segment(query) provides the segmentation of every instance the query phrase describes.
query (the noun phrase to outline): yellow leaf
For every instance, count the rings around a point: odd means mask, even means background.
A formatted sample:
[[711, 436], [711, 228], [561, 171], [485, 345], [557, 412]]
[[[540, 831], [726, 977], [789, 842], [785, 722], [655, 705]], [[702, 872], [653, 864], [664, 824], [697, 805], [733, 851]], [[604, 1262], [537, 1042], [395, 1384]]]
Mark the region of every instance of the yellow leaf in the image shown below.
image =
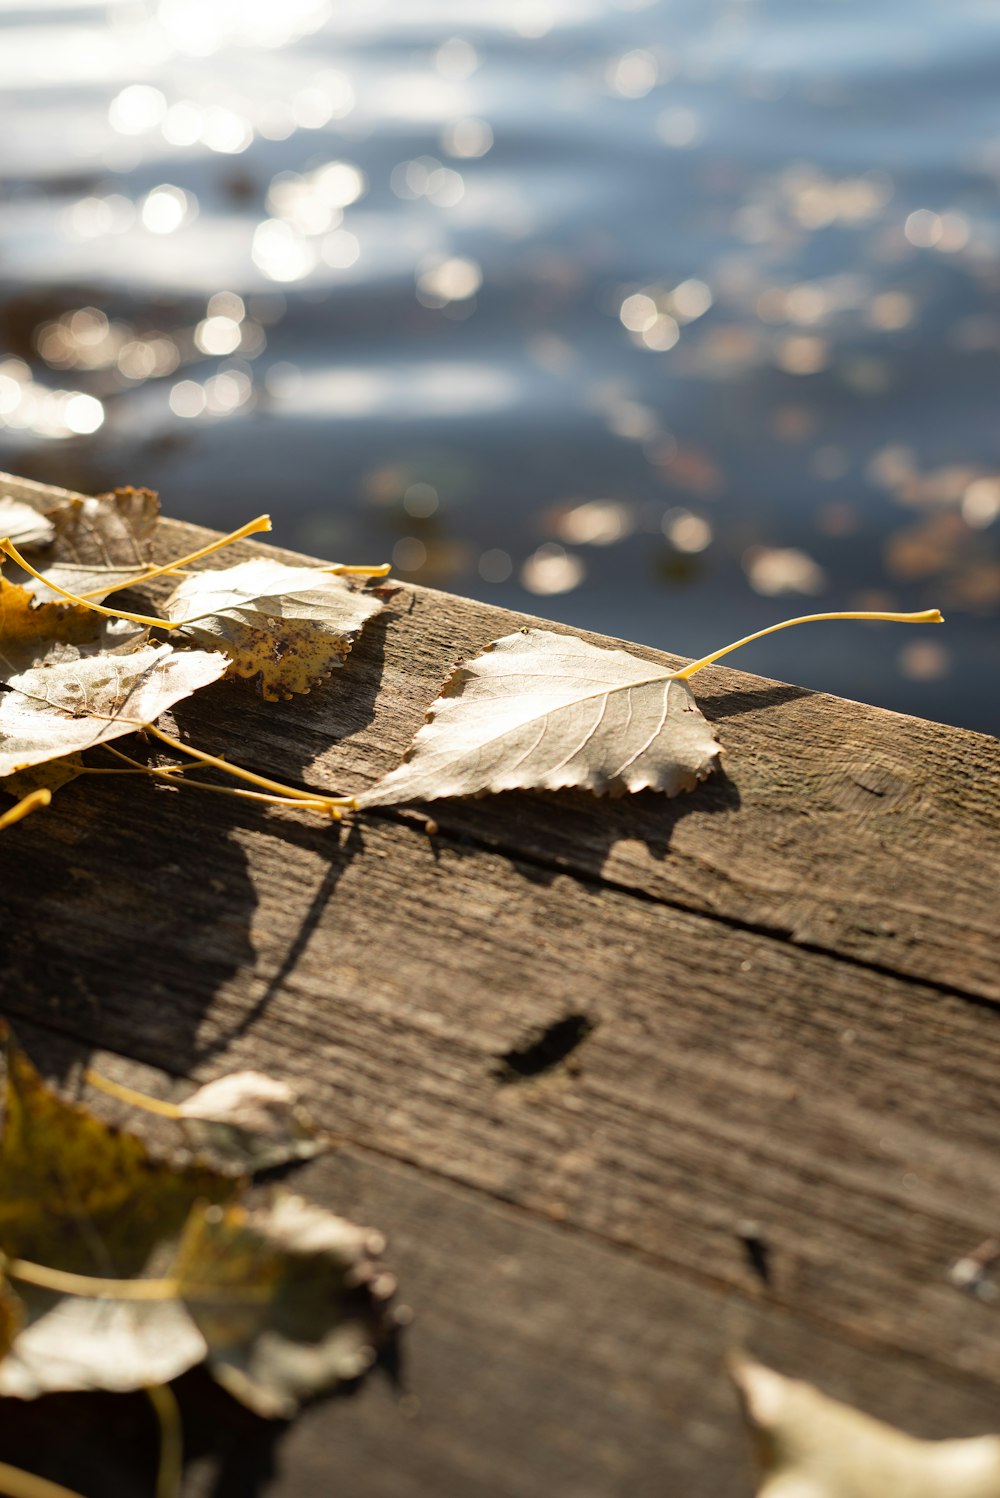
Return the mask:
[[24, 1307], [25, 1325], [0, 1367], [0, 1393], [29, 1398], [57, 1389], [105, 1388], [119, 1391], [168, 1380], [204, 1357], [204, 1344], [177, 1301], [119, 1302], [60, 1294], [16, 1281], [16, 1262], [21, 1259], [73, 1274], [120, 1279], [155, 1275], [172, 1260], [173, 1246], [195, 1201], [224, 1201], [238, 1188], [235, 1179], [198, 1164], [179, 1168], [151, 1156], [142, 1140], [107, 1125], [80, 1107], [65, 1102], [44, 1083], [24, 1053], [11, 1042], [8, 1046], [5, 1127], [0, 1143], [0, 1246]]
[[89, 644], [97, 641], [101, 633], [102, 620], [88, 608], [48, 603], [38, 606], [28, 589], [0, 577], [0, 680], [5, 681], [41, 662], [55, 650], [59, 652], [67, 645]]

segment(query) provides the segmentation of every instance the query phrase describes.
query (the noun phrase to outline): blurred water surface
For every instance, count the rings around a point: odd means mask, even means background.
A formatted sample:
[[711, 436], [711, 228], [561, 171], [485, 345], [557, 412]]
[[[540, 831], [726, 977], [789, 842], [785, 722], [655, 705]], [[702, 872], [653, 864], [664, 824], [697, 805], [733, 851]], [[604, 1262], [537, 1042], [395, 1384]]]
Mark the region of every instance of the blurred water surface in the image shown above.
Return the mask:
[[942, 606], [946, 630], [832, 625], [778, 635], [737, 660], [748, 669], [971, 727], [1000, 731], [996, 618], [1000, 601], [1000, 304], [1000, 5], [994, 0], [245, 0], [0, 0], [0, 463], [89, 490], [129, 481], [159, 487], [169, 513], [224, 527], [270, 508], [279, 542], [345, 561], [393, 559], [399, 575], [693, 655], [787, 615], [839, 608]]

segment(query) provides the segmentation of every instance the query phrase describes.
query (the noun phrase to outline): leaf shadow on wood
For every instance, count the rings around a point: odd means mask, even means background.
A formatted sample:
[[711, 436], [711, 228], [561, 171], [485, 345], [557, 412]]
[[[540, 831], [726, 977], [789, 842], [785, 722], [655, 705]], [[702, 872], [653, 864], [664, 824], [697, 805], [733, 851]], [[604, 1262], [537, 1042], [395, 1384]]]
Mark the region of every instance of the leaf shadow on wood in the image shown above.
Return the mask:
[[[238, 763], [241, 743], [253, 745], [253, 768], [258, 772], [286, 782], [316, 784], [316, 775], [308, 775], [309, 767], [335, 744], [360, 732], [372, 722], [382, 679], [387, 627], [392, 617], [388, 608], [370, 621], [345, 663], [309, 693], [278, 704], [264, 701], [250, 682], [223, 682], [216, 691], [205, 692], [176, 706], [173, 717], [182, 735], [199, 748], [228, 756]], [[336, 792], [341, 788], [329, 785], [325, 789]]]
[[243, 810], [243, 803], [163, 786], [140, 779], [81, 778], [62, 790], [50, 810], [9, 830], [0, 849], [0, 924], [20, 935], [0, 956], [1, 1007], [17, 1026], [18, 1016], [89, 1038], [91, 1044], [138, 1056], [178, 1073], [189, 1068], [203, 1015], [220, 988], [254, 958], [249, 928], [256, 901], [245, 852], [230, 835]]
[[320, 846], [328, 863], [321, 881], [311, 897], [307, 908], [300, 917], [296, 932], [283, 957], [267, 976], [265, 985], [253, 1002], [242, 1013], [238, 1024], [231, 1026], [217, 1040], [202, 1044], [192, 1062], [202, 1064], [219, 1052], [225, 1052], [237, 1037], [251, 1030], [293, 973], [317, 929], [343, 875], [353, 858], [363, 851], [360, 829], [354, 823], [343, 827], [333, 827], [285, 823], [283, 835], [287, 841], [314, 849]]
[[817, 695], [813, 690], [789, 684], [776, 683], [764, 687], [747, 689], [731, 688], [713, 695], [697, 693], [699, 706], [711, 724], [727, 718], [772, 709], [786, 702]]
[[[0, 1398], [0, 1451], [5, 1462], [79, 1492], [109, 1498], [127, 1498], [154, 1492], [160, 1435], [147, 1397], [143, 1394], [86, 1393], [51, 1394], [33, 1401]], [[258, 1498], [280, 1473], [280, 1447], [293, 1422], [262, 1419], [227, 1394], [201, 1366], [172, 1382], [183, 1424], [185, 1472], [199, 1498]], [[346, 1385], [310, 1405], [344, 1405], [362, 1390], [361, 1382]], [[395, 1389], [392, 1345], [367, 1378], [386, 1378]]]
[[422, 823], [429, 814], [458, 851], [474, 857], [484, 848], [511, 858], [524, 878], [545, 885], [562, 874], [599, 878], [615, 845], [622, 840], [640, 841], [657, 860], [667, 857], [676, 825], [687, 815], [718, 815], [739, 809], [739, 790], [721, 768], [691, 791], [669, 799], [650, 790], [615, 799], [595, 797], [584, 791], [508, 792], [478, 800], [427, 803], [420, 813]]
[[[359, 844], [342, 845], [341, 829], [303, 812], [282, 819], [250, 802], [128, 777], [85, 777], [62, 789], [51, 810], [5, 832], [0, 848], [0, 926], [20, 935], [0, 951], [0, 1007], [16, 1024], [19, 1014], [90, 1038], [95, 1048], [107, 1047], [183, 1075], [227, 1046], [232, 1034], [203, 1037], [206, 1018], [218, 993], [239, 974], [253, 976], [258, 965], [252, 928], [259, 899], [247, 846], [262, 828], [318, 851], [329, 861], [323, 884], [304, 913], [300, 932], [275, 971], [258, 974], [265, 986], [239, 1030], [248, 1029], [296, 962]], [[327, 684], [280, 707], [262, 701], [248, 682], [222, 682], [177, 705], [172, 730], [184, 741], [240, 762], [242, 745], [253, 744], [253, 768], [295, 786], [316, 783], [310, 767], [333, 738], [357, 732], [370, 722], [381, 676], [386, 624], [380, 614], [365, 633], [361, 648]], [[122, 740], [127, 751], [142, 758], [142, 740]]]

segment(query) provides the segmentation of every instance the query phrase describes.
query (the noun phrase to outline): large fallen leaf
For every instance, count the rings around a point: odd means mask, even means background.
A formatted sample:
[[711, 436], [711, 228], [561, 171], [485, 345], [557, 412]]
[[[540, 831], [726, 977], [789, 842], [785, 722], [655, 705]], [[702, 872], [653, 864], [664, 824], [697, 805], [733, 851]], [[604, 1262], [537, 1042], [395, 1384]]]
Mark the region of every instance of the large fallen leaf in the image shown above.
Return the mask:
[[303, 1400], [360, 1376], [373, 1364], [380, 1344], [390, 1335], [396, 1321], [387, 1303], [395, 1287], [394, 1279], [372, 1261], [383, 1247], [381, 1236], [337, 1217], [289, 1193], [277, 1191], [266, 1206], [250, 1211], [237, 1204], [193, 1213], [176, 1262], [179, 1291], [207, 1343], [210, 1371], [234, 1396], [264, 1417], [291, 1418]]
[[[239, 1184], [231, 1177], [197, 1164], [179, 1168], [153, 1158], [139, 1139], [102, 1123], [83, 1109], [64, 1102], [45, 1085], [21, 1049], [8, 1044], [5, 1126], [0, 1143], [0, 1250], [7, 1260], [24, 1260], [74, 1274], [117, 1279], [160, 1275], [172, 1262], [177, 1240], [195, 1201], [227, 1201]], [[0, 1393], [29, 1399], [49, 1391], [94, 1388], [125, 1390], [170, 1379], [205, 1356], [204, 1341], [177, 1300], [121, 1301], [57, 1294], [13, 1278], [25, 1324], [0, 1366]]]
[[272, 701], [307, 692], [344, 662], [364, 623], [383, 607], [381, 599], [352, 585], [345, 578], [322, 568], [292, 566], [268, 559], [260, 558], [217, 571], [201, 572], [183, 581], [166, 604], [164, 617], [184, 624], [180, 633], [204, 647], [224, 650], [230, 658], [229, 675], [258, 679], [263, 697]]
[[525, 788], [553, 790], [576, 786], [612, 795], [649, 788], [672, 795], [691, 788], [713, 770], [721, 751], [689, 688], [667, 670], [622, 651], [592, 646], [579, 638], [526, 628], [498, 640], [473, 659], [458, 666], [428, 714], [401, 766], [357, 798], [361, 808]]
[[1000, 1438], [993, 1436], [935, 1442], [918, 1440], [826, 1396], [807, 1383], [790, 1380], [755, 1362], [739, 1361], [732, 1370], [756, 1444], [763, 1476], [756, 1498], [1000, 1498]]
[[64, 663], [34, 668], [10, 678], [10, 690], [0, 693], [0, 777], [79, 751], [135, 731], [137, 726], [153, 723], [164, 710], [224, 675], [227, 663], [224, 655], [192, 651], [175, 652], [170, 645], [146, 646], [129, 654], [104, 653]]

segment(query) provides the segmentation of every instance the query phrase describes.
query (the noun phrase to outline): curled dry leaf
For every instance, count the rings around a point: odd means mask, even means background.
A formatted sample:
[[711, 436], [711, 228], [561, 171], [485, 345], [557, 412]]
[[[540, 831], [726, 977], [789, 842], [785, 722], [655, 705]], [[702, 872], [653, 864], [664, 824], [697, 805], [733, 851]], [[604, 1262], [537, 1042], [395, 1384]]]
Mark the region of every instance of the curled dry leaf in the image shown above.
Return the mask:
[[[0, 495], [36, 513], [51, 532], [43, 576], [77, 594], [108, 588], [133, 576], [150, 562], [152, 537], [159, 518], [159, 499], [152, 490], [123, 487], [94, 498], [0, 473]], [[36, 578], [17, 574], [17, 568], [8, 567], [9, 574], [40, 601], [52, 601], [60, 596]], [[18, 546], [18, 536], [7, 531], [0, 520], [0, 537], [7, 536]]]
[[46, 517], [31, 506], [18, 499], [8, 498], [0, 496], [0, 537], [8, 537], [19, 549], [30, 550], [45, 546], [55, 539], [55, 527]]
[[149, 563], [151, 552], [151, 540], [159, 518], [159, 497], [149, 489], [126, 486], [95, 497], [72, 496], [70, 501], [44, 511], [55, 530], [52, 560], [61, 564], [100, 567], [131, 567], [134, 572]]
[[942, 1441], [920, 1441], [824, 1395], [808, 1383], [791, 1380], [755, 1362], [739, 1360], [732, 1371], [757, 1448], [763, 1478], [756, 1498], [898, 1498], [1000, 1498], [1000, 1438], [992, 1436]]
[[263, 697], [272, 701], [307, 692], [344, 662], [364, 623], [384, 606], [382, 601], [326, 569], [294, 566], [261, 558], [221, 570], [199, 573], [185, 580], [166, 603], [165, 617], [184, 626], [179, 632], [205, 648], [224, 650], [230, 659], [228, 675], [258, 679]]
[[357, 798], [361, 808], [524, 788], [557, 789], [582, 786], [597, 794], [653, 789], [672, 795], [691, 788], [714, 769], [721, 750], [685, 682], [673, 679], [669, 670], [621, 651], [593, 646], [578, 638], [527, 628], [504, 637], [456, 669], [429, 712], [402, 765]]
[[180, 1292], [208, 1347], [208, 1362], [215, 1379], [261, 1416], [290, 1419], [304, 1399], [361, 1376], [373, 1364], [379, 1347], [391, 1334], [396, 1323], [388, 1302], [396, 1286], [392, 1277], [373, 1262], [384, 1246], [381, 1236], [337, 1217], [288, 1192], [276, 1191], [267, 1205], [250, 1211], [242, 1206], [212, 1207], [192, 1214], [175, 1265]]
[[297, 1092], [289, 1084], [256, 1072], [248, 1071], [224, 1076], [203, 1086], [178, 1106], [177, 1114], [193, 1142], [250, 1171], [266, 1170], [293, 1160], [313, 1158], [329, 1147], [329, 1139], [316, 1128], [302, 1107]]
[[[25, 1260], [75, 1274], [120, 1279], [158, 1275], [171, 1260], [176, 1241], [195, 1202], [227, 1201], [238, 1185], [233, 1178], [199, 1165], [178, 1168], [152, 1158], [141, 1140], [105, 1124], [81, 1108], [66, 1103], [45, 1085], [21, 1049], [8, 1043], [5, 1123], [0, 1145], [0, 1248], [7, 1261]], [[174, 1377], [204, 1356], [204, 1342], [176, 1300], [125, 1302], [58, 1294], [14, 1279], [24, 1324], [0, 1367], [0, 1394], [31, 1398], [50, 1391], [95, 1388], [127, 1390]]]
[[64, 663], [33, 668], [10, 678], [10, 690], [0, 694], [0, 777], [74, 753], [135, 731], [137, 727], [154, 722], [164, 710], [225, 674], [225, 656], [194, 651], [175, 652], [170, 645], [147, 646], [128, 654], [103, 653]]

